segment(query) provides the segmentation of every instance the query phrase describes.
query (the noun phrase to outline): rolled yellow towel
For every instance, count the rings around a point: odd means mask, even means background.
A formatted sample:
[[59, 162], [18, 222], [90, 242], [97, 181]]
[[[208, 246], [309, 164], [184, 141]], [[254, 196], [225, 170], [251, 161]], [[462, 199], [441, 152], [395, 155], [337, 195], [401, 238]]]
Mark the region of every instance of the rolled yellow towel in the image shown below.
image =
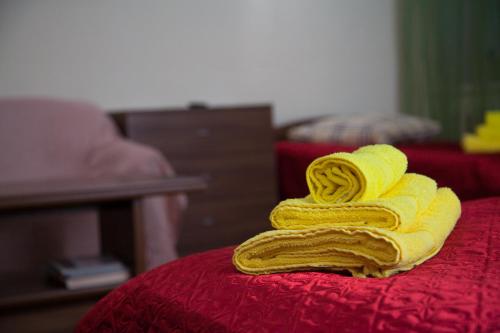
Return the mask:
[[459, 199], [449, 188], [440, 188], [427, 210], [418, 216], [414, 229], [410, 232], [400, 232], [371, 227], [347, 227], [315, 228], [299, 230], [275, 230], [262, 233], [248, 240], [235, 249], [232, 262], [239, 271], [249, 274], [263, 274], [307, 270], [348, 270], [355, 276], [364, 277], [368, 276], [383, 277], [413, 268], [433, 256], [439, 251], [458, 220], [461, 211]]
[[386, 192], [398, 182], [407, 169], [407, 158], [402, 152], [390, 145], [378, 144], [365, 146], [351, 153], [340, 152], [321, 157], [313, 161], [306, 170], [306, 179], [312, 199], [319, 203], [338, 203], [374, 199]]
[[403, 231], [411, 229], [417, 214], [427, 209], [431, 201], [435, 198], [437, 187], [436, 182], [432, 179], [422, 175], [409, 173], [404, 175], [394, 187], [379, 198], [360, 202], [353, 202], [337, 204], [326, 204], [316, 203], [309, 197], [301, 199], [292, 199], [284, 200], [275, 207], [270, 215], [271, 225], [277, 229], [303, 229], [315, 227], [360, 226], [368, 226]]

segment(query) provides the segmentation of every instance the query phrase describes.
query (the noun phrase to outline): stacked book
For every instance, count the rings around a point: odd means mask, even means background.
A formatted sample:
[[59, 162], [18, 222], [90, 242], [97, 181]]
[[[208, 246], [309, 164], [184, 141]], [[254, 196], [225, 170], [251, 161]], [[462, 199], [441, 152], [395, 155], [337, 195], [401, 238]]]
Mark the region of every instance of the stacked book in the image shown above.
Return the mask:
[[114, 258], [110, 257], [82, 257], [52, 261], [49, 265], [49, 275], [57, 281], [64, 284], [66, 288], [71, 290], [96, 287], [112, 286], [124, 282], [130, 277], [130, 273], [126, 266]]

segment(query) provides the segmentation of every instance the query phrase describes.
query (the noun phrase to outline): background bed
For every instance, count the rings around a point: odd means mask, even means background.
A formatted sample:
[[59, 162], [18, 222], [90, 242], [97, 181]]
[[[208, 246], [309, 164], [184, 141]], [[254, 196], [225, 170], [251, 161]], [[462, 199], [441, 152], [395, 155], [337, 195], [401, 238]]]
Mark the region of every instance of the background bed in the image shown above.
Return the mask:
[[[494, 196], [500, 196], [500, 154], [465, 154], [458, 145], [442, 143], [428, 143], [396, 146], [408, 156], [408, 172], [420, 173], [435, 179], [440, 187], [445, 186], [452, 188], [461, 200], [466, 200]], [[303, 143], [287, 141], [279, 141], [275, 146], [275, 153], [277, 159], [280, 195], [282, 199], [287, 198], [302, 197], [308, 194], [305, 176], [306, 168], [315, 158], [335, 152], [342, 151], [352, 151], [357, 148], [330, 144], [314, 143]]]

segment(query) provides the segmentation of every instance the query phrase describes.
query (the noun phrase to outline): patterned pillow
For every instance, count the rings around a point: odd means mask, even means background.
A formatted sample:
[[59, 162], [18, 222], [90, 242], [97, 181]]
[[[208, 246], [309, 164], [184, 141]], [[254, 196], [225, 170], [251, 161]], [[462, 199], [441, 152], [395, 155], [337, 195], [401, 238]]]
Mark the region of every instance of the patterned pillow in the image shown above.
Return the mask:
[[390, 144], [414, 142], [422, 142], [433, 138], [440, 133], [441, 128], [439, 124], [432, 120], [408, 115], [396, 114], [366, 114], [362, 115], [346, 115], [328, 116], [307, 124], [296, 126], [289, 129], [287, 133], [287, 139], [294, 141], [319, 142], [324, 142], [358, 146], [359, 145], [382, 143]]

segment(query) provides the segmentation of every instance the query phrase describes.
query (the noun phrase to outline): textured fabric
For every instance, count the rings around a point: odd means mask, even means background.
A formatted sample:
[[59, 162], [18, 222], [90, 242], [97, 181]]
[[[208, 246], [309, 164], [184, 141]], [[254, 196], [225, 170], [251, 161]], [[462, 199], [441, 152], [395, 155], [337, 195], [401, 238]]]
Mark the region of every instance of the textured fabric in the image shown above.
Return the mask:
[[405, 232], [398, 230], [391, 231], [382, 228], [353, 226], [322, 228], [312, 228], [297, 230], [275, 230], [262, 233], [242, 243], [235, 251], [233, 262], [237, 269], [247, 274], [264, 274], [315, 269], [336, 270], [347, 270], [355, 276], [362, 277], [370, 276], [383, 277], [411, 269], [432, 257], [440, 250], [449, 234], [453, 229], [461, 211], [459, 199], [449, 188], [440, 188], [428, 208], [417, 216]]
[[291, 128], [287, 131], [287, 138], [292, 141], [315, 142], [325, 142], [350, 145], [387, 144], [393, 144], [405, 142], [420, 142], [428, 140], [436, 136], [440, 131], [440, 126], [433, 120], [406, 115], [396, 114], [368, 114], [358, 115], [340, 115], [324, 117], [307, 124], [298, 125]]
[[225, 248], [183, 258], [141, 275], [107, 295], [82, 319], [76, 333], [123, 332], [218, 332], [353, 332], [392, 333], [495, 332], [500, 330], [500, 198], [491, 198], [464, 203], [462, 216], [439, 254], [413, 270], [384, 279], [360, 279], [333, 273], [317, 272], [283, 273], [257, 276], [241, 274], [231, 264], [232, 248]]
[[383, 144], [363, 146], [352, 153], [340, 152], [317, 158], [309, 165], [306, 171], [306, 178], [310, 193], [315, 202], [322, 203], [338, 203], [373, 199], [377, 198], [397, 183], [405, 172], [407, 167], [407, 160], [404, 154], [392, 146]]
[[277, 229], [302, 229], [313, 227], [358, 226], [366, 226], [403, 231], [410, 229], [418, 213], [424, 211], [435, 197], [437, 188], [435, 181], [425, 176], [416, 174], [405, 174], [397, 184], [379, 198], [360, 202], [353, 202], [338, 204], [324, 204], [316, 203], [309, 197], [298, 199], [288, 199], [280, 202], [273, 210], [270, 215], [271, 225]]
[[[440, 187], [451, 187], [461, 200], [465, 200], [500, 195], [500, 154], [465, 154], [457, 144], [437, 144], [397, 146], [408, 157], [408, 172], [423, 174], [435, 180]], [[276, 143], [275, 150], [277, 156], [280, 193], [281, 199], [305, 197], [308, 193], [308, 189], [304, 175], [309, 164], [315, 159], [321, 156], [341, 151], [349, 152], [355, 149], [351, 147], [323, 144], [300, 143], [284, 141]]]
[[[98, 107], [89, 103], [43, 98], [0, 98], [0, 139], [2, 151], [0, 162], [0, 184], [6, 182], [43, 181], [58, 181], [68, 179], [155, 176], [173, 175], [174, 171], [159, 152], [149, 147], [126, 140], [119, 135], [111, 119]], [[80, 219], [74, 215], [62, 213], [52, 217], [50, 227], [43, 229], [45, 240], [50, 239], [53, 245], [40, 249], [20, 248], [18, 241], [9, 236], [1, 237], [4, 252], [0, 255], [1, 261], [6, 268], [10, 263], [20, 270], [34, 266], [34, 262], [25, 262], [31, 253], [42, 251], [46, 248], [54, 248], [53, 252], [47, 253], [44, 258], [55, 256], [72, 256], [97, 254], [99, 248], [96, 223], [89, 222], [90, 213], [86, 212], [86, 216]], [[145, 232], [146, 262], [147, 267], [153, 267], [177, 257], [175, 247], [177, 225], [185, 199], [181, 196], [156, 196], [142, 200], [142, 210]], [[3, 221], [0, 236], [26, 233], [26, 227], [13, 233], [13, 228], [23, 228], [19, 223], [7, 223]], [[14, 251], [19, 254], [14, 258], [8, 254]], [[82, 245], [75, 249], [75, 242]], [[82, 220], [76, 226], [74, 220]]]
[[[449, 187], [436, 190], [436, 182], [426, 176], [415, 174], [404, 174], [407, 163], [406, 156], [400, 151], [389, 145], [364, 146], [353, 153], [337, 153], [318, 158], [307, 169], [306, 174], [311, 195], [303, 199], [290, 199], [280, 203], [271, 213], [270, 218], [272, 226], [279, 229], [258, 234], [244, 242], [236, 248], [232, 261], [239, 271], [249, 274], [264, 274], [319, 269], [338, 271], [348, 271], [355, 277], [385, 277], [411, 269], [435, 255], [443, 245], [461, 213], [460, 201]], [[371, 192], [372, 200], [362, 200], [366, 193]], [[356, 192], [360, 194], [345, 196], [346, 192]], [[336, 203], [345, 197], [350, 202]], [[334, 203], [323, 203], [329, 199]]]

